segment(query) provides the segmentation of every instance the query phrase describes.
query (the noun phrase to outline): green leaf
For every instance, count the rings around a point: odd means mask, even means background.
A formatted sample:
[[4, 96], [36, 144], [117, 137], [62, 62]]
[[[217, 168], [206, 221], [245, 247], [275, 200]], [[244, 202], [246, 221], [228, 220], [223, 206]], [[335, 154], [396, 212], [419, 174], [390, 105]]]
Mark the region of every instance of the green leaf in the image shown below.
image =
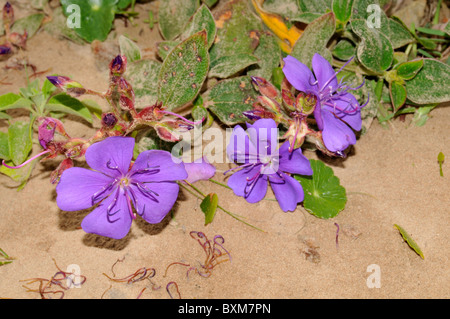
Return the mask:
[[296, 17], [301, 13], [300, 9], [297, 4], [297, 0], [267, 0], [263, 1], [263, 10], [280, 15], [287, 18], [288, 19], [292, 19]]
[[331, 9], [331, 4], [332, 0], [297, 0], [297, 3], [301, 12], [306, 13], [324, 13], [328, 10]]
[[43, 20], [45, 16], [45, 14], [37, 13], [38, 14], [33, 14], [15, 21], [12, 27], [11, 28], [11, 32], [16, 32], [20, 34], [24, 34], [26, 30], [27, 34], [27, 38], [31, 38], [37, 31], [42, 23]]
[[170, 52], [174, 48], [182, 41], [175, 40], [173, 41], [162, 41], [157, 43], [157, 52], [161, 59], [164, 61]]
[[1, 95], [0, 98], [0, 111], [4, 111], [10, 109], [20, 108], [24, 108], [30, 111], [32, 111], [31, 102], [27, 99], [23, 98], [16, 94], [12, 93], [6, 93], [8, 94]]
[[450, 100], [450, 91], [449, 87], [450, 79], [450, 66], [437, 60], [431, 59], [423, 59], [424, 63], [422, 68], [412, 80], [406, 81], [407, 98], [415, 103], [419, 104], [440, 103], [445, 102]]
[[141, 52], [139, 46], [134, 42], [125, 36], [124, 35], [120, 35], [118, 42], [119, 42], [120, 51], [121, 55], [125, 55], [127, 58], [127, 62], [132, 62], [137, 61], [141, 59]]
[[403, 238], [412, 249], [423, 259], [424, 259], [424, 256], [420, 248], [417, 244], [405, 230], [400, 226], [396, 224], [394, 224], [394, 228], [395, 226], [399, 231]]
[[398, 76], [405, 80], [410, 80], [416, 76], [423, 66], [424, 63], [423, 58], [419, 60], [411, 61], [402, 63], [400, 64], [396, 67], [397, 75]]
[[312, 59], [315, 53], [317, 53], [321, 55], [329, 61], [331, 61], [332, 57], [331, 53], [326, 46], [333, 35], [335, 31], [335, 17], [333, 12], [324, 15], [311, 22], [305, 29], [302, 35], [294, 45], [290, 54], [301, 62], [311, 68]]
[[143, 59], [127, 64], [127, 68], [124, 76], [129, 82], [133, 88], [135, 95], [135, 102], [136, 108], [142, 108], [156, 103], [158, 98], [158, 75], [162, 65], [159, 61]]
[[117, 0], [91, 0], [87, 1], [69, 0], [61, 0], [61, 4], [63, 8], [63, 11], [67, 18], [71, 18], [72, 11], [66, 9], [73, 4], [78, 5], [80, 9], [80, 28], [73, 28], [77, 34], [90, 43], [95, 40], [105, 41], [112, 27], [112, 24], [114, 20]]
[[223, 56], [212, 61], [210, 66], [210, 70], [208, 74], [209, 77], [227, 78], [233, 75], [251, 65], [255, 64], [259, 62], [258, 58], [251, 54], [243, 53], [238, 54], [229, 56]]
[[202, 130], [206, 130], [208, 128], [213, 124], [214, 120], [213, 116], [210, 113], [203, 105], [203, 98], [200, 96], [198, 96], [195, 101], [191, 113], [192, 116], [194, 121], [198, 121], [204, 119], [204, 121], [202, 124]]
[[429, 117], [428, 113], [429, 114], [437, 105], [438, 104], [431, 104], [433, 105], [428, 105], [420, 107], [419, 107], [415, 110], [414, 115], [412, 121], [413, 124], [419, 127], [424, 125], [428, 119]]
[[61, 93], [54, 96], [49, 100], [47, 105], [45, 106], [46, 110], [51, 111], [61, 112], [74, 115], [81, 117], [90, 123], [92, 123], [92, 116], [88, 108], [81, 102], [77, 99], [70, 96], [65, 93]]
[[356, 47], [354, 43], [349, 40], [345, 39], [341, 39], [336, 45], [332, 51], [333, 56], [340, 60], [347, 61], [356, 54]]
[[216, 26], [213, 15], [206, 5], [201, 5], [200, 7], [190, 19], [188, 24], [184, 30], [186, 30], [181, 34], [180, 38], [182, 41], [188, 38], [194, 34], [206, 29], [207, 37], [208, 48], [210, 48], [214, 42], [216, 34]]
[[0, 133], [0, 159], [3, 159], [7, 161], [10, 160], [9, 143], [9, 136], [7, 133], [1, 132]]
[[258, 95], [253, 86], [249, 77], [247, 76], [244, 76], [220, 81], [214, 86], [203, 94], [204, 106], [217, 116], [222, 123], [229, 125], [233, 125], [239, 123], [245, 123], [249, 119], [241, 113], [252, 109], [252, 106]]
[[360, 37], [361, 41], [357, 49], [357, 57], [361, 64], [368, 69], [376, 73], [381, 74], [390, 67], [393, 61], [394, 51], [391, 43], [387, 37], [375, 28], [369, 28], [367, 25], [366, 20], [352, 20], [351, 23], [352, 30]]
[[[377, 83], [373, 80], [366, 80], [366, 84], [363, 86], [362, 90], [365, 101], [368, 99], [368, 103], [361, 111], [361, 118], [362, 122], [361, 129], [361, 135], [364, 135], [369, 129], [374, 119], [377, 115], [378, 111], [378, 107], [380, 103], [380, 98], [378, 97], [376, 92], [377, 88]], [[378, 82], [383, 86], [383, 81]]]
[[389, 84], [389, 88], [390, 92], [391, 100], [393, 106], [394, 112], [396, 112], [403, 106], [406, 101], [406, 91], [405, 86], [395, 81]]
[[217, 194], [213, 193], [209, 193], [203, 200], [200, 205], [201, 210], [202, 210], [205, 215], [205, 225], [206, 225], [212, 222], [216, 212], [218, 204], [218, 198]]
[[335, 176], [333, 170], [320, 161], [311, 159], [310, 161], [313, 172], [313, 176], [304, 176], [296, 175], [294, 176], [302, 185], [304, 192], [304, 198], [303, 205], [306, 210], [317, 217], [325, 219], [332, 218], [338, 215], [345, 207], [347, 200], [345, 188], [340, 185], [339, 178]]
[[233, 56], [243, 53], [252, 54], [259, 42], [259, 32], [256, 30], [262, 30], [263, 26], [262, 22], [253, 12], [253, 8], [251, 8], [248, 1], [244, 0], [228, 1], [220, 11], [215, 13], [215, 18], [217, 29], [217, 34], [215, 43], [211, 47], [210, 52], [211, 64], [213, 65], [217, 59], [227, 56]]
[[50, 34], [54, 36], [62, 38], [71, 40], [75, 43], [82, 45], [86, 43], [82, 37], [75, 32], [76, 28], [69, 28], [67, 25], [67, 17], [63, 13], [63, 8], [59, 6], [52, 10], [52, 19], [48, 22], [44, 24], [43, 29]]
[[349, 20], [351, 16], [351, 11], [353, 4], [354, 0], [333, 0], [332, 3], [332, 9], [336, 17], [338, 29], [343, 29]]
[[30, 152], [32, 148], [32, 122], [25, 122], [17, 121], [10, 125], [8, 129], [8, 138], [9, 154], [12, 161], [16, 166], [21, 164], [27, 159]]
[[181, 43], [171, 51], [169, 55], [164, 61], [158, 76], [158, 99], [170, 110], [180, 108], [193, 101], [199, 92], [207, 75], [209, 68], [209, 57], [206, 39], [206, 32], [204, 30], [195, 34]]
[[164, 0], [159, 2], [159, 9], [158, 16], [159, 26], [162, 36], [167, 40], [172, 40], [176, 37], [181, 34], [189, 20], [190, 17], [194, 14], [197, 9], [199, 5], [199, 0]]
[[249, 67], [248, 75], [261, 77], [270, 80], [274, 69], [280, 65], [281, 57], [281, 51], [277, 39], [273, 34], [266, 32], [261, 32], [260, 37], [260, 41], [258, 46], [254, 52], [254, 54], [259, 60], [258, 65], [253, 65]]

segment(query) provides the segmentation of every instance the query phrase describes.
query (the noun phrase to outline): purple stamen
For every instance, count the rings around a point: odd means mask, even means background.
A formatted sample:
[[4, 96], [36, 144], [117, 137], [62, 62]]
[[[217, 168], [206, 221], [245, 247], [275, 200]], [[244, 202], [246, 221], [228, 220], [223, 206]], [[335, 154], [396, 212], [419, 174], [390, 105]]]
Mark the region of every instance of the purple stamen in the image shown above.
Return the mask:
[[159, 194], [147, 188], [144, 184], [140, 183], [133, 183], [144, 196], [158, 203], [159, 203], [158, 199], [154, 196], [153, 195], [159, 196]]
[[103, 194], [108, 191], [116, 185], [117, 181], [118, 180], [114, 180], [114, 181], [110, 183], [104, 187], [98, 192], [94, 194], [91, 198], [92, 206], [94, 206], [96, 201], [101, 197], [102, 197]]

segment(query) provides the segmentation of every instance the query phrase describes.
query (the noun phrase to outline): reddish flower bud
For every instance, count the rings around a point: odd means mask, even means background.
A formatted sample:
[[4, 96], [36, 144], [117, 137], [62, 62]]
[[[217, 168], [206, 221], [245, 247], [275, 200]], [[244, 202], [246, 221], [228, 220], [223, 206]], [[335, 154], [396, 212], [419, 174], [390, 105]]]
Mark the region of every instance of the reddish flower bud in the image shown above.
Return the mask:
[[265, 79], [261, 77], [252, 76], [251, 78], [257, 89], [262, 94], [266, 97], [270, 98], [271, 99], [275, 99], [279, 97], [279, 93], [275, 86], [269, 82]]
[[9, 27], [14, 21], [14, 12], [13, 8], [9, 2], [6, 2], [6, 3], [3, 8], [3, 14], [2, 12], [3, 18], [3, 22], [9, 29]]
[[111, 75], [117, 76], [122, 74], [126, 72], [127, 59], [125, 55], [118, 55], [111, 61], [110, 66], [109, 65]]
[[118, 121], [117, 117], [112, 113], [103, 113], [102, 116], [102, 127], [107, 128], [105, 129], [110, 129], [114, 127]]
[[16, 32], [10, 34], [9, 37], [9, 42], [18, 47], [23, 48], [21, 49], [26, 49], [26, 42], [28, 37], [28, 33], [25, 31], [26, 32], [22, 35]]
[[65, 76], [47, 76], [47, 79], [55, 86], [72, 96], [76, 97], [86, 93], [86, 91], [80, 83], [76, 82]]

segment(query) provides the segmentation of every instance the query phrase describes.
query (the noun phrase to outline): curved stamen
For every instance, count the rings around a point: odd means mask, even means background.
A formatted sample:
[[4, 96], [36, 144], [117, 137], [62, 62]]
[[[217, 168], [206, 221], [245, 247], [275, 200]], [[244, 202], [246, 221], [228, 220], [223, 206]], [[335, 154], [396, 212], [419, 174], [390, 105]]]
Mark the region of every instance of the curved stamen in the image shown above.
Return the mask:
[[39, 157], [50, 152], [52, 150], [46, 150], [34, 156], [28, 160], [21, 164], [17, 166], [10, 166], [5, 163], [5, 160], [2, 161], [2, 165], [10, 169], [17, 169], [22, 167]]
[[238, 166], [237, 166], [228, 170], [224, 172], [224, 174], [225, 176], [228, 172], [239, 169], [244, 169], [248, 167], [256, 165], [256, 163], [249, 163], [244, 165]]
[[128, 190], [127, 192], [128, 188], [126, 187], [124, 187], [124, 191], [127, 203], [128, 210], [130, 215], [132, 219], [136, 219], [136, 217], [134, 213], [133, 212], [131, 205], [130, 197], [128, 195]]
[[118, 198], [118, 197], [120, 194], [120, 187], [118, 187], [112, 203], [108, 206], [107, 211], [107, 218], [108, 222], [113, 223], [119, 220], [121, 218], [118, 218], [112, 221], [111, 222], [110, 217], [116, 214], [121, 210], [119, 209], [117, 210], [113, 213], [111, 213], [112, 209], [116, 206]]
[[106, 164], [107, 168], [109, 168], [109, 169], [118, 171], [121, 175], [122, 173], [119, 167], [117, 166], [111, 166], [111, 160], [110, 158]]
[[134, 206], [138, 215], [142, 217], [145, 213], [145, 205], [144, 203], [142, 214], [139, 210], [139, 206], [138, 201], [135, 194], [134, 190], [130, 187], [128, 190], [132, 198]]
[[159, 201], [153, 194], [157, 196], [159, 196], [159, 194], [150, 189], [147, 188], [144, 184], [140, 183], [134, 183], [131, 185], [135, 185], [140, 192], [146, 197], [158, 203], [159, 203]]
[[156, 174], [160, 172], [159, 166], [152, 166], [154, 167], [149, 167], [142, 169], [140, 169], [132, 173], [130, 176], [131, 177], [137, 174], [146, 174], [151, 175]]
[[114, 180], [114, 181], [105, 186], [99, 191], [94, 194], [91, 198], [91, 202], [92, 206], [94, 206], [96, 201], [101, 198], [102, 199], [105, 197], [102, 197], [103, 194], [108, 191], [116, 185], [117, 181], [118, 180]]

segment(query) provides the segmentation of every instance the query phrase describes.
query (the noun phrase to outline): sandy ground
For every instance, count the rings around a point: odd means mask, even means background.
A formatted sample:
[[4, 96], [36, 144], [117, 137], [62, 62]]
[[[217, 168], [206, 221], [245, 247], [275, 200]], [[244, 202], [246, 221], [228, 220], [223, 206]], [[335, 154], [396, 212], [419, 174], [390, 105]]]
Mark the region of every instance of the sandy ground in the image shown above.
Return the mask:
[[[213, 223], [205, 226], [198, 200], [186, 191], [182, 191], [172, 220], [169, 215], [160, 224], [150, 225], [137, 218], [128, 236], [119, 241], [84, 233], [80, 228], [81, 221], [89, 212], [64, 212], [57, 208], [55, 187], [49, 181], [49, 175], [59, 162], [51, 161], [37, 165], [27, 186], [18, 193], [9, 177], [0, 174], [0, 247], [16, 260], [11, 264], [0, 267], [0, 298], [40, 298], [38, 293], [28, 292], [21, 280], [38, 277], [50, 279], [57, 271], [54, 260], [60, 269], [67, 271], [70, 265], [75, 265], [87, 280], [81, 287], [65, 290], [65, 298], [170, 298], [165, 286], [170, 282], [177, 282], [181, 298], [450, 298], [449, 255], [449, 185], [450, 172], [448, 163], [444, 163], [444, 177], [440, 177], [437, 156], [440, 151], [450, 157], [449, 106], [441, 106], [432, 111], [432, 116], [424, 127], [411, 126], [411, 117], [407, 116], [404, 122], [397, 120], [385, 129], [375, 121], [367, 134], [362, 136], [347, 159], [328, 161], [348, 193], [348, 202], [344, 211], [331, 220], [320, 220], [299, 207], [294, 213], [284, 213], [274, 201], [264, 200], [256, 204], [248, 204], [244, 199], [234, 196], [231, 191], [209, 182], [198, 182], [197, 187], [207, 192], [217, 192], [221, 205], [264, 231], [258, 231], [218, 211]], [[53, 38], [43, 31], [29, 41], [26, 54], [39, 72], [51, 68], [50, 72], [70, 76], [88, 87], [101, 91], [106, 89], [108, 73], [105, 68], [99, 69], [89, 46], [80, 46]], [[216, 266], [207, 279], [192, 271], [186, 276], [188, 267], [176, 264], [165, 270], [173, 261], [197, 265], [204, 261], [205, 255], [199, 244], [189, 236], [190, 231], [201, 231], [211, 239], [216, 235], [222, 235], [232, 259]], [[148, 57], [154, 56], [154, 41], [160, 39], [157, 29], [129, 26], [125, 31], [136, 38]], [[5, 62], [0, 62], [2, 73], [12, 85], [1, 85], [0, 94], [16, 92], [25, 85], [25, 71], [4, 70]], [[126, 277], [142, 267], [154, 268], [155, 277], [130, 284], [110, 281], [104, 274], [113, 277], [112, 266], [118, 259], [124, 259], [113, 268], [116, 278]], [[98, 122], [91, 126], [70, 116], [65, 122], [70, 135], [86, 137], [94, 132]], [[422, 249], [425, 259], [421, 259], [403, 240], [393, 224], [399, 224], [408, 231]], [[379, 287], [370, 286], [374, 275], [379, 275]], [[116, 21], [117, 31], [125, 30], [123, 21]], [[336, 247], [336, 223], [340, 226], [339, 243]], [[315, 254], [307, 257], [308, 244], [315, 248]], [[315, 152], [304, 152], [308, 158], [318, 158]], [[218, 171], [214, 179], [223, 181], [223, 174]], [[174, 297], [178, 297], [173, 284], [169, 289]], [[6, 123], [1, 121], [0, 130], [7, 131]], [[228, 169], [228, 164], [218, 165], [218, 170]], [[37, 289], [38, 283], [27, 286]], [[274, 198], [269, 190], [267, 198]]]

